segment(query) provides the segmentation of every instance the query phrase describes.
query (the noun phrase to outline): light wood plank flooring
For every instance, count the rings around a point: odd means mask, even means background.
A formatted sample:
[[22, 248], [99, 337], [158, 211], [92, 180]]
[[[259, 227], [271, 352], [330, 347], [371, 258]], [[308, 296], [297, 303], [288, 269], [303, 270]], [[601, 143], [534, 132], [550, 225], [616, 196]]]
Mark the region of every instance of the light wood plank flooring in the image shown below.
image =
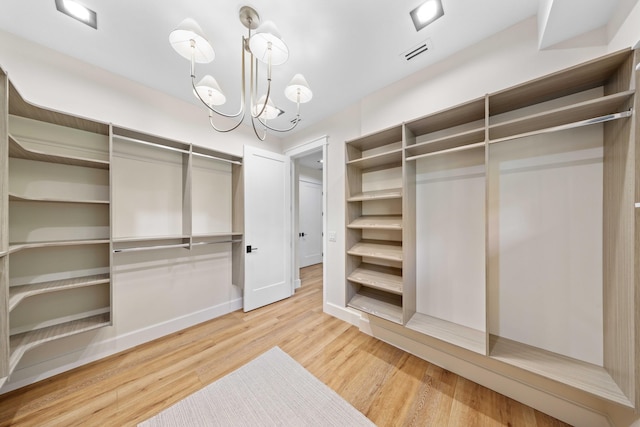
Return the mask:
[[248, 313], [238, 311], [10, 393], [0, 396], [0, 425], [49, 426], [133, 426], [246, 363], [274, 346], [279, 346], [318, 378], [337, 392], [379, 426], [562, 426], [566, 424], [362, 333], [357, 328], [323, 313], [322, 308], [322, 267], [318, 265], [305, 268], [301, 271], [302, 286], [292, 298]]

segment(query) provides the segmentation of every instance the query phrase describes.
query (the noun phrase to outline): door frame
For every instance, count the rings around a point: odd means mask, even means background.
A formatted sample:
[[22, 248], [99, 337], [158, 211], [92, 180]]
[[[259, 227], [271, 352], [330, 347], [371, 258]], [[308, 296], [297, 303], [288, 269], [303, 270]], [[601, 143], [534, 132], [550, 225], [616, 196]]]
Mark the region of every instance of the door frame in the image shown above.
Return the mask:
[[[298, 245], [298, 217], [299, 213], [298, 186], [297, 178], [298, 176], [298, 166], [295, 160], [318, 151], [322, 151], [323, 168], [322, 169], [322, 205], [323, 213], [322, 224], [323, 234], [322, 238], [323, 268], [323, 284], [326, 277], [326, 266], [325, 257], [327, 246], [327, 198], [328, 140], [328, 136], [326, 135], [321, 137], [285, 150], [284, 154], [291, 158], [291, 178], [290, 182], [291, 202], [292, 211], [291, 216], [290, 229], [292, 245], [291, 274], [295, 289], [299, 288], [301, 284], [299, 274]], [[326, 286], [323, 286], [323, 306], [326, 301]]]

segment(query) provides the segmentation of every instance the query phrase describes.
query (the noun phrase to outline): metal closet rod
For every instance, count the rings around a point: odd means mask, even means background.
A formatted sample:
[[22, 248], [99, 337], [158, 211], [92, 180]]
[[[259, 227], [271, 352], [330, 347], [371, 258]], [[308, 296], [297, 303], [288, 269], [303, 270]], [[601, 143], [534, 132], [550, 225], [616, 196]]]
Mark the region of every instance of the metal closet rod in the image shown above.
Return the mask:
[[487, 141], [489, 144], [498, 143], [539, 134], [548, 133], [572, 129], [599, 123], [615, 120], [632, 116], [634, 110], [631, 109], [621, 112], [609, 114], [589, 119], [543, 129], [521, 134]]
[[154, 147], [171, 151], [178, 152], [185, 154], [191, 153], [196, 156], [203, 157], [215, 160], [229, 163], [238, 165], [242, 165], [242, 162], [223, 158], [210, 155], [193, 151], [182, 149], [174, 147], [151, 142], [134, 138], [114, 134], [115, 138], [126, 141], [140, 144]]
[[219, 161], [221, 161], [229, 163], [238, 165], [242, 165], [242, 162], [221, 158], [214, 156], [194, 151], [192, 151], [192, 154], [196, 156], [203, 157]]
[[222, 240], [224, 241], [202, 242], [198, 242], [190, 244], [188, 243], [165, 245], [147, 246], [116, 249], [113, 250], [113, 253], [132, 252], [154, 250], [166, 249], [177, 248], [187, 248], [191, 246], [209, 245], [213, 244], [232, 243], [241, 243], [243, 240]]
[[114, 134], [115, 138], [126, 141], [154, 147], [154, 148], [158, 148], [187, 154], [191, 151], [164, 145], [155, 143], [134, 138]]

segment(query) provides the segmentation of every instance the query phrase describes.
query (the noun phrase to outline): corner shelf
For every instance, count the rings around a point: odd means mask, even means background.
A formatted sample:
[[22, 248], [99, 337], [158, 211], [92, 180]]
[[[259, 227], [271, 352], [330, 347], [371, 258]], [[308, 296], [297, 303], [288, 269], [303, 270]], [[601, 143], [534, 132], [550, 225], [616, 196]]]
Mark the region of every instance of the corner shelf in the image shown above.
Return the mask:
[[93, 275], [68, 279], [51, 281], [40, 283], [12, 286], [9, 289], [9, 312], [11, 312], [20, 302], [26, 298], [37, 295], [46, 293], [91, 286], [107, 283], [110, 281], [109, 274], [100, 274], [98, 275]]
[[67, 199], [44, 198], [36, 197], [32, 197], [22, 196], [10, 193], [9, 196], [9, 201], [35, 202], [53, 203], [57, 203], [96, 204], [104, 204], [108, 205], [110, 202], [107, 200], [89, 200]]
[[17, 138], [9, 134], [9, 157], [18, 158], [28, 160], [38, 161], [68, 165], [102, 169], [109, 169], [109, 161], [70, 156], [64, 156], [55, 154], [51, 154], [40, 151], [27, 148], [20, 144]]
[[104, 313], [85, 318], [71, 321], [48, 327], [11, 336], [10, 341], [10, 372], [13, 372], [19, 361], [26, 352], [38, 346], [51, 341], [110, 325], [110, 313]]
[[15, 253], [19, 251], [37, 248], [40, 248], [68, 246], [94, 245], [99, 244], [108, 244], [110, 243], [109, 239], [91, 239], [87, 240], [79, 240], [57, 241], [28, 242], [22, 242], [10, 243], [8, 254]]

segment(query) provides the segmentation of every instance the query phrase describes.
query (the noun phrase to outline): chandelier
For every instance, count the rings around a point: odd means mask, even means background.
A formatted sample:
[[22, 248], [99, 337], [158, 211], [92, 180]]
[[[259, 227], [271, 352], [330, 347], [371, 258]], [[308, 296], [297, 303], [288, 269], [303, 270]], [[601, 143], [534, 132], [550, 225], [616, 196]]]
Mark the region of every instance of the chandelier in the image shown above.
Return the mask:
[[[239, 13], [240, 22], [249, 30], [247, 36], [242, 36], [241, 65], [242, 71], [240, 101], [239, 111], [230, 114], [217, 110], [216, 106], [223, 105], [226, 101], [226, 97], [214, 77], [207, 74], [196, 84], [195, 63], [210, 63], [215, 57], [214, 50], [196, 21], [190, 18], [183, 20], [177, 28], [170, 33], [169, 40], [176, 52], [191, 62], [191, 82], [194, 94], [209, 111], [209, 123], [217, 132], [230, 132], [237, 128], [243, 121], [246, 115], [246, 75], [245, 62], [248, 54], [250, 63], [250, 92], [249, 114], [255, 135], [262, 141], [266, 138], [267, 131], [286, 132], [295, 128], [300, 121], [300, 104], [310, 101], [312, 97], [312, 92], [303, 74], [296, 74], [284, 90], [285, 97], [296, 104], [296, 115], [291, 121], [292, 125], [285, 129], [274, 128], [267, 122], [281, 115], [283, 111], [276, 107], [271, 98], [272, 66], [281, 65], [288, 59], [289, 51], [273, 22], [269, 21], [260, 22], [259, 14], [250, 6], [243, 6]], [[213, 123], [214, 113], [219, 116], [238, 120], [233, 126], [227, 129], [221, 129]], [[266, 91], [258, 98], [259, 63], [266, 65]], [[262, 133], [256, 128], [262, 126]]]

